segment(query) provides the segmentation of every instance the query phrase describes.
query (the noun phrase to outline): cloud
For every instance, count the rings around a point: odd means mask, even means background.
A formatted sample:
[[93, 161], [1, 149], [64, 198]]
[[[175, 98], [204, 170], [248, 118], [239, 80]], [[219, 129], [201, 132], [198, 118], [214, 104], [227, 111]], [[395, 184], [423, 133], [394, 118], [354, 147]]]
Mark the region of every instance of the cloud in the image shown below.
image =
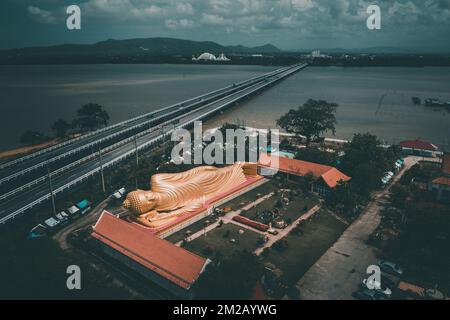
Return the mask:
[[[338, 45], [358, 41], [367, 42], [377, 39], [388, 45], [396, 45], [398, 39], [406, 41], [405, 35], [412, 36], [408, 41], [418, 43], [423, 39], [428, 40], [431, 34], [450, 34], [450, 0], [288, 0], [79, 0], [83, 18], [88, 26], [95, 26], [99, 31], [117, 29], [127, 30], [131, 37], [134, 29], [142, 35], [167, 35], [175, 37], [188, 37], [209, 39], [220, 38], [227, 35], [226, 40], [233, 43], [242, 43], [242, 39], [261, 43], [272, 42], [283, 45], [301, 47], [303, 42], [312, 42], [325, 39]], [[64, 7], [57, 0], [35, 0], [33, 6], [27, 6], [28, 15], [38, 22], [50, 24], [64, 18]], [[369, 5], [377, 2], [381, 8], [382, 20], [382, 30], [369, 33], [365, 21], [368, 15], [366, 10]], [[440, 45], [447, 40], [441, 38]], [[249, 39], [249, 34], [255, 35]]]
[[28, 13], [32, 16], [32, 18], [41, 23], [48, 24], [52, 24], [57, 23], [58, 20], [51, 11], [44, 10], [34, 6], [28, 6], [27, 9]]
[[192, 20], [186, 19], [175, 20], [171, 19], [167, 19], [166, 21], [165, 19], [165, 26], [169, 29], [173, 29], [171, 30], [178, 29], [188, 29], [194, 27], [195, 24], [194, 23]]
[[176, 12], [183, 15], [192, 15], [196, 12], [190, 3], [178, 3], [176, 6]]

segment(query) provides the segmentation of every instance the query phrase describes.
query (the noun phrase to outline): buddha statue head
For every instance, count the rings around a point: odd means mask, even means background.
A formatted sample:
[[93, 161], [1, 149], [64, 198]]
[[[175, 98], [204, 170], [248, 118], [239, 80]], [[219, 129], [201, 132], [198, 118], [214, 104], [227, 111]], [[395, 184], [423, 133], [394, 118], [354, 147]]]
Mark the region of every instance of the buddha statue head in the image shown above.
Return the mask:
[[126, 198], [126, 199], [123, 203], [123, 207], [138, 215], [143, 214], [152, 210], [156, 208], [157, 204], [156, 199], [152, 191], [137, 190], [129, 193]]

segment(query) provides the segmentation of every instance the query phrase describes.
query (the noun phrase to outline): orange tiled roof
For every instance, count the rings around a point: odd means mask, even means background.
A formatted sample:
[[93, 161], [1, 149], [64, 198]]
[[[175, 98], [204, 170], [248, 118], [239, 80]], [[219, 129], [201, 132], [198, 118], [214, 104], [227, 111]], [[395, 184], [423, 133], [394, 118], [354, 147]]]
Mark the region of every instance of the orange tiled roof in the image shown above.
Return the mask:
[[133, 227], [130, 223], [115, 217], [105, 210], [95, 225], [92, 236], [107, 245], [125, 255], [131, 259], [181, 287], [187, 289], [194, 283], [202, 271], [206, 263], [206, 259], [194, 254], [167, 241], [159, 238], [142, 230]]
[[444, 154], [442, 162], [442, 171], [445, 175], [446, 174], [450, 175], [450, 153], [445, 153], [447, 154]]
[[318, 178], [322, 178], [327, 185], [331, 188], [333, 188], [341, 181], [349, 181], [351, 178], [344, 174], [334, 167], [301, 160], [292, 159], [284, 157], [280, 157], [263, 153], [260, 157], [258, 165], [265, 167], [276, 167], [276, 161], [278, 161], [278, 170], [287, 173], [289, 173], [300, 176], [304, 176], [308, 174], [308, 173], [312, 173], [314, 177]]
[[450, 178], [448, 177], [439, 177], [433, 180], [432, 181], [433, 184], [447, 185], [450, 186]]
[[340, 181], [348, 182], [351, 178], [341, 172], [337, 169], [333, 167], [332, 166], [330, 170], [329, 170], [321, 176], [322, 178], [330, 188], [334, 188]]

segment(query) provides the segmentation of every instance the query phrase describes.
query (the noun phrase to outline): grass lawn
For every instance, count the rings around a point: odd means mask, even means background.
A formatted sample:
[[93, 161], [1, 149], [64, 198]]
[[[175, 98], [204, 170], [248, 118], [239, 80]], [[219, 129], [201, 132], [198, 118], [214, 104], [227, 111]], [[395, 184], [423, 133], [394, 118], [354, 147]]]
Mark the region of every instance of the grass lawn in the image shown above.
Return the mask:
[[283, 277], [288, 285], [293, 285], [300, 280], [303, 275], [322, 255], [338, 238], [347, 227], [344, 223], [340, 221], [324, 210], [321, 210], [308, 221], [304, 221], [301, 225], [302, 235], [296, 235], [292, 233], [285, 238], [288, 242], [288, 247], [284, 250], [280, 252], [271, 248], [269, 255], [263, 258], [263, 262], [270, 262], [283, 271]]
[[[209, 258], [214, 258], [217, 251], [224, 257], [230, 256], [235, 252], [241, 250], [246, 250], [250, 252], [256, 249], [259, 236], [259, 234], [244, 228], [242, 228], [232, 223], [228, 223], [216, 228], [208, 233], [204, 236], [203, 235], [186, 244], [185, 248], [190, 251]], [[233, 243], [229, 241], [233, 238], [239, 241], [239, 243]], [[224, 237], [227, 231], [229, 231], [229, 237]], [[242, 234], [238, 234], [241, 229], [245, 232]], [[205, 248], [210, 248], [213, 250], [205, 250]]]
[[243, 203], [248, 204], [246, 203], [252, 202], [258, 199], [258, 193], [262, 196], [266, 195], [273, 191], [277, 189], [276, 184], [275, 186], [274, 181], [271, 180], [249, 191], [242, 195], [227, 202], [223, 205], [218, 208], [230, 207], [233, 211], [241, 208]]
[[190, 230], [193, 234], [205, 227], [205, 222], [209, 220], [211, 224], [212, 223], [216, 222], [216, 216], [210, 215], [203, 218], [175, 233], [165, 238], [165, 240], [167, 240], [173, 243], [176, 243], [186, 238], [186, 231]]
[[[313, 195], [299, 195], [293, 197], [292, 201], [287, 205], [283, 205], [283, 207], [279, 209], [281, 215], [285, 221], [290, 219], [292, 222], [298, 218], [303, 214], [313, 207], [319, 202], [317, 196]], [[280, 197], [275, 195], [266, 200], [257, 205], [257, 206], [246, 211], [243, 215], [253, 220], [260, 221], [257, 217], [258, 212], [262, 212], [267, 211], [274, 209], [277, 202]]]

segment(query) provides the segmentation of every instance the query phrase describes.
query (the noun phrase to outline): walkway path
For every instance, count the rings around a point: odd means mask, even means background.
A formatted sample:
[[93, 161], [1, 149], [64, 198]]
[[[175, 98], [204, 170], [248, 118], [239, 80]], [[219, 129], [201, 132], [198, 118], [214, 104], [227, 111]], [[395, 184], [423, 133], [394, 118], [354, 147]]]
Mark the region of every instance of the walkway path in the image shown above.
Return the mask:
[[[258, 233], [265, 233], [260, 231], [259, 231], [243, 224], [237, 222], [232, 219], [243, 211], [249, 210], [257, 205], [273, 196], [274, 192], [273, 192], [261, 197], [238, 210], [232, 211], [227, 214], [217, 221], [198, 231], [189, 236], [188, 241], [191, 241], [203, 235], [217, 227], [222, 220], [224, 224], [228, 223], [233, 223], [242, 227]], [[175, 244], [180, 247], [182, 241], [180, 241]]]
[[298, 282], [297, 287], [300, 291], [302, 299], [322, 300], [329, 299], [335, 300], [348, 299], [352, 299], [352, 294], [358, 287], [366, 275], [366, 267], [377, 262], [377, 256], [374, 248], [365, 243], [368, 238], [378, 226], [380, 222], [380, 210], [387, 202], [386, 197], [389, 193], [389, 188], [398, 181], [405, 172], [423, 158], [417, 157], [407, 157], [405, 160], [405, 165], [401, 172], [394, 177], [393, 182], [390, 186], [383, 190], [375, 193], [374, 199], [367, 207], [364, 213], [352, 224], [348, 227], [337, 241], [322, 256], [307, 272]]
[[270, 236], [268, 241], [261, 247], [257, 248], [254, 252], [256, 255], [260, 255], [264, 249], [270, 247], [276, 242], [286, 236], [298, 225], [300, 221], [307, 220], [321, 208], [321, 204], [318, 204], [302, 215], [296, 220], [287, 227], [279, 231], [278, 235], [274, 235]]

